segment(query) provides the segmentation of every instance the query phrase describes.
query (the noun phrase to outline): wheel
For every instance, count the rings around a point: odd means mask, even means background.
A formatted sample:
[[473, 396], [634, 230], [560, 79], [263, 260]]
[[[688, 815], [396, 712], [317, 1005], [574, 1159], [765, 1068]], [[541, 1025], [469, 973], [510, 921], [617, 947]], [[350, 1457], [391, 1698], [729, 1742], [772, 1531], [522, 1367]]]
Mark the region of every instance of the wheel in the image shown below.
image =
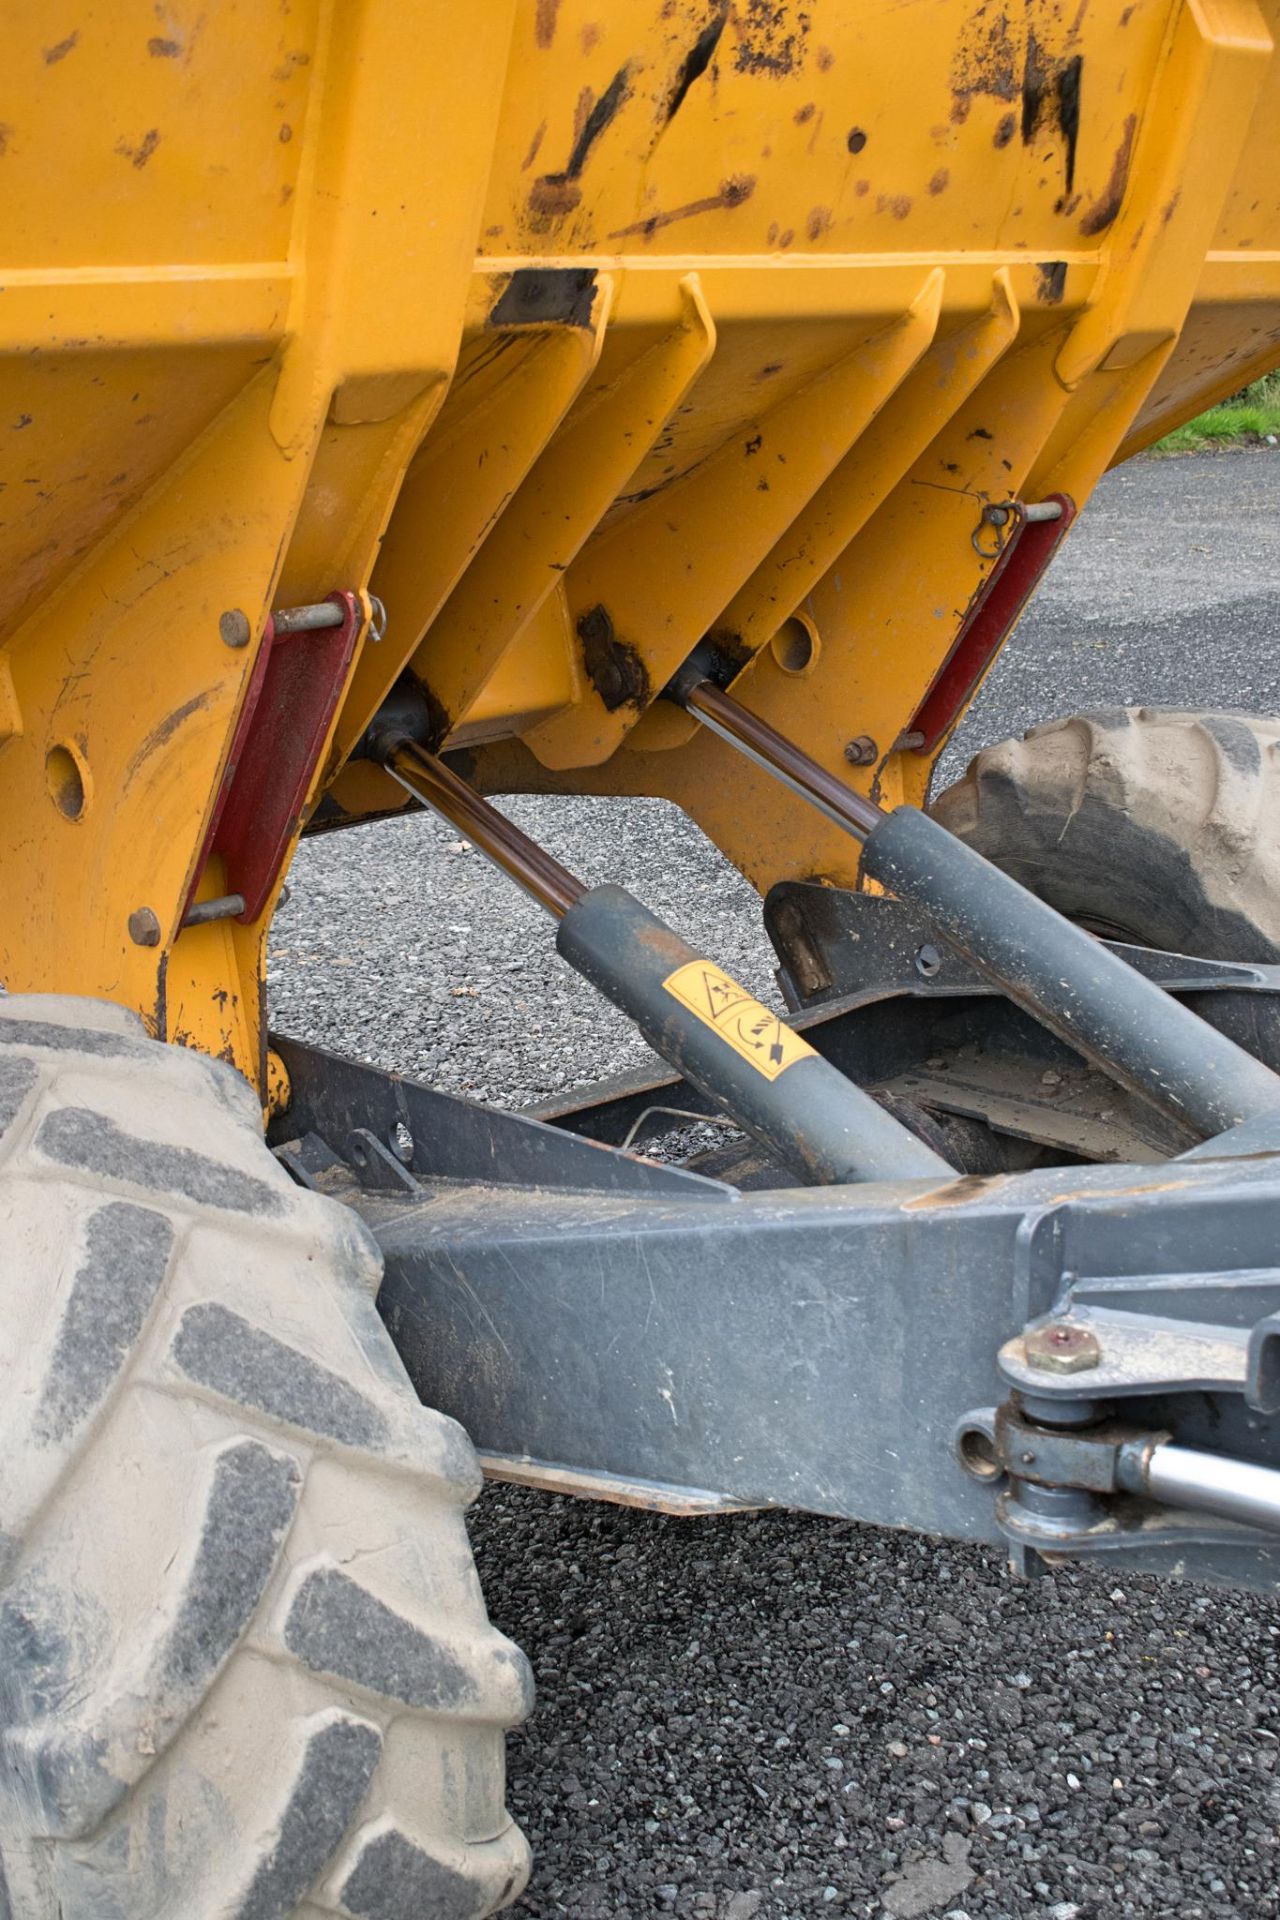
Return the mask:
[[930, 810], [943, 825], [1060, 911], [1104, 936], [1220, 960], [1280, 961], [1280, 719], [1146, 708], [1124, 708], [1084, 714], [1034, 727], [1020, 740], [1009, 740], [978, 753], [962, 779], [939, 795]]
[[264, 1145], [256, 1098], [230, 1067], [148, 1040], [134, 1016], [100, 1002], [0, 997], [0, 1359], [6, 1388], [0, 1422], [0, 1914], [19, 1920], [260, 1920], [338, 1914], [392, 1920], [489, 1914], [518, 1895], [527, 1877], [528, 1848], [504, 1809], [504, 1729], [528, 1713], [532, 1683], [525, 1657], [487, 1622], [463, 1514], [481, 1484], [474, 1455], [459, 1426], [419, 1406], [373, 1304], [381, 1261], [364, 1227], [344, 1207], [294, 1186]]

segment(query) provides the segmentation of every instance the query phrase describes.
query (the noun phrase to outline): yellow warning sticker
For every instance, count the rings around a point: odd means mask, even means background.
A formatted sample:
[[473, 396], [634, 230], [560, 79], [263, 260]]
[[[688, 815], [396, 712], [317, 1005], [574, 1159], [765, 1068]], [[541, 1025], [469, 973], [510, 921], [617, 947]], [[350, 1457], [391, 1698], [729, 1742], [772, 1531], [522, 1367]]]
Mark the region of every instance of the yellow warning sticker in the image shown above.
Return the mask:
[[782, 1020], [747, 993], [736, 981], [712, 964], [699, 960], [680, 967], [663, 981], [664, 989], [712, 1030], [771, 1082], [797, 1060], [814, 1054], [814, 1050]]

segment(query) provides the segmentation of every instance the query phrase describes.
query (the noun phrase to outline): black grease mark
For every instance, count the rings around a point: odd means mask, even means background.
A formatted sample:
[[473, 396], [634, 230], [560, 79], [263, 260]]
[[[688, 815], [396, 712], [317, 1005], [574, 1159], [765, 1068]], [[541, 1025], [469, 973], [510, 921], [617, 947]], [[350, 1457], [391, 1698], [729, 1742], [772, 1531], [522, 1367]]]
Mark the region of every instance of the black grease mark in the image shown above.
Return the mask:
[[582, 645], [584, 670], [607, 710], [613, 712], [627, 704], [640, 711], [650, 700], [649, 676], [642, 658], [634, 647], [616, 637], [611, 617], [601, 604], [580, 615], [576, 628]]
[[738, 632], [718, 627], [708, 632], [699, 653], [699, 661], [706, 666], [708, 679], [723, 690], [728, 688], [737, 675], [753, 658], [752, 651]]
[[1063, 299], [1068, 264], [1064, 261], [1040, 262], [1037, 267], [1038, 282], [1037, 299], [1046, 304], [1057, 304]]
[[649, 239], [661, 228], [680, 220], [723, 208], [736, 208], [750, 198], [756, 183], [755, 176], [734, 176], [721, 183], [719, 192], [670, 210], [656, 213], [611, 232], [608, 237], [614, 239], [641, 233]]
[[1064, 60], [1052, 60], [1043, 53], [1033, 30], [1028, 37], [1021, 92], [1021, 137], [1024, 145], [1030, 145], [1046, 122], [1056, 123], [1066, 145], [1065, 174], [1067, 193], [1073, 188], [1079, 127], [1082, 56], [1076, 55]]
[[666, 106], [664, 118], [667, 123], [671, 121], [682, 104], [691, 86], [707, 69], [715, 52], [728, 17], [727, 0], [723, 1], [719, 14], [703, 30], [686, 56]]
[[594, 105], [578, 136], [563, 174], [545, 176], [552, 180], [573, 180], [579, 177], [592, 147], [616, 115], [629, 91], [629, 67], [624, 64], [615, 74], [608, 87]]
[[867, 133], [859, 127], [854, 127], [849, 132], [846, 143], [848, 151], [855, 155], [863, 151], [867, 143]]
[[790, 9], [784, 0], [739, 0], [734, 22], [739, 42], [735, 58], [737, 72], [783, 77], [797, 72], [803, 63], [810, 22], [808, 13], [798, 10], [789, 18]]
[[129, 783], [146, 759], [165, 745], [191, 716], [205, 708], [214, 696], [215, 689], [209, 688], [193, 696], [173, 710], [149, 732], [131, 758], [125, 774], [125, 785]]
[[180, 42], [174, 39], [156, 36], [148, 39], [147, 46], [149, 55], [154, 58], [176, 58], [181, 55], [182, 49]]
[[1090, 206], [1080, 224], [1081, 234], [1092, 236], [1103, 231], [1113, 223], [1120, 211], [1127, 186], [1137, 122], [1137, 116], [1131, 113], [1126, 120], [1121, 141], [1114, 156], [1111, 173], [1104, 194]]
[[1073, 189], [1080, 120], [1080, 87], [1082, 71], [1082, 56], [1071, 57], [1061, 69], [1058, 80], [1058, 100], [1059, 122], [1066, 144], [1066, 186], [1069, 194]]
[[514, 271], [489, 316], [489, 324], [494, 327], [512, 327], [538, 325], [559, 325], [586, 327], [590, 325], [597, 273], [595, 268], [525, 268]]
[[984, 427], [979, 426], [974, 428], [966, 437], [969, 439], [977, 438], [986, 441], [991, 441], [993, 437], [992, 433]]
[[114, 149], [115, 153], [129, 160], [136, 171], [145, 167], [157, 147], [160, 137], [158, 129], [152, 128], [146, 132], [137, 146], [132, 148], [123, 138], [117, 142]]
[[441, 700], [425, 681], [415, 680], [414, 684], [416, 692], [420, 695], [426, 710], [427, 725], [425, 743], [430, 751], [437, 752], [452, 729], [453, 719]]
[[987, 6], [978, 9], [967, 30], [967, 40], [957, 50], [952, 65], [951, 84], [953, 95], [952, 120], [961, 125], [967, 116], [971, 99], [976, 95], [988, 95], [1009, 103], [1017, 98], [1017, 53], [1008, 18], [1002, 9], [989, 15]]
[[582, 126], [564, 170], [543, 175], [534, 182], [530, 194], [530, 205], [533, 212], [544, 219], [561, 217], [573, 211], [580, 201], [580, 190], [576, 183], [592, 147], [618, 112], [629, 92], [629, 68], [625, 63], [616, 73], [605, 92], [595, 104]]
[[762, 434], [758, 431], [744, 443], [744, 452], [748, 457], [759, 452], [762, 446]]

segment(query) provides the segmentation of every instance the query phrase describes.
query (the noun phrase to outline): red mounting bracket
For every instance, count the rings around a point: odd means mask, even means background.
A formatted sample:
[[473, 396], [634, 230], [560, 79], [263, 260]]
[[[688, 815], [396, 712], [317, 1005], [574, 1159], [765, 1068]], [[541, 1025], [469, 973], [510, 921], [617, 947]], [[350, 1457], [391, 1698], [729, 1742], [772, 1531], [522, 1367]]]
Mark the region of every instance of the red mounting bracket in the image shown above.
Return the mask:
[[242, 925], [258, 919], [278, 877], [343, 690], [357, 638], [366, 617], [360, 596], [342, 591], [328, 597], [338, 616], [332, 624], [293, 625], [269, 616], [245, 697], [184, 917], [209, 858], [218, 854], [225, 864], [225, 893], [243, 896]]
[[1027, 518], [1016, 506], [1009, 510], [1017, 519], [991, 570], [974, 595], [957, 636], [905, 731], [913, 736], [912, 751], [931, 756], [959, 718], [1039, 582], [1077, 512], [1074, 501], [1062, 492], [1049, 495], [1044, 505], [1054, 504], [1061, 510], [1052, 518]]

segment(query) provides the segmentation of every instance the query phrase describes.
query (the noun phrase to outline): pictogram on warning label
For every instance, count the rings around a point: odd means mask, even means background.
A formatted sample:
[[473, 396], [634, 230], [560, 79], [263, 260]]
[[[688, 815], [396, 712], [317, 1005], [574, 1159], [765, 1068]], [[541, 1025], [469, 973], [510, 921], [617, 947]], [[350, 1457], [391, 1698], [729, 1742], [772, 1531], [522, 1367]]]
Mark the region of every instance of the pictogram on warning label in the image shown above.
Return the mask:
[[723, 971], [706, 961], [694, 961], [679, 968], [663, 981], [664, 989], [705, 1024], [770, 1081], [796, 1061], [814, 1054], [813, 1048]]

